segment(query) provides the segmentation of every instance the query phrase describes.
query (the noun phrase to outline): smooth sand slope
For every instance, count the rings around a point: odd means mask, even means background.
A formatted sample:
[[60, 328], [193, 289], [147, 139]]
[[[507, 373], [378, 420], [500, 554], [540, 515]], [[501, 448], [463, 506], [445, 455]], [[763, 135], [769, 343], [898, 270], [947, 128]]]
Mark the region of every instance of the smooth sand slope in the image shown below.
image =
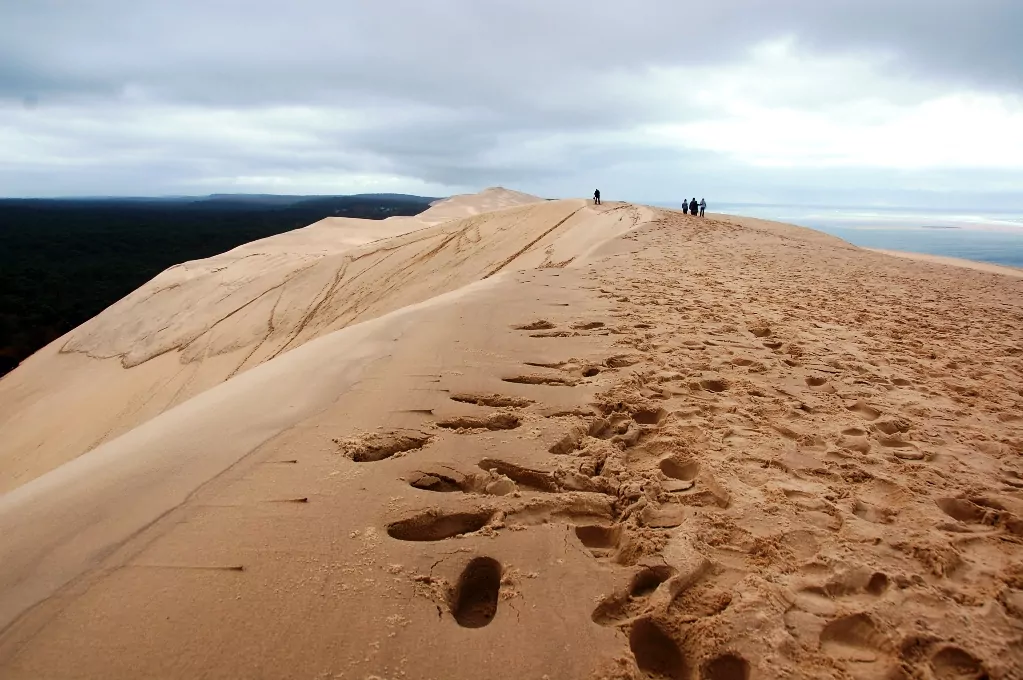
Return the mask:
[[[804, 228], [756, 220], [710, 216], [706, 220], [616, 203], [588, 207], [582, 200], [495, 206], [501, 196], [460, 197], [465, 215], [354, 247], [321, 279], [314, 265], [279, 265], [297, 273], [264, 301], [277, 262], [297, 262], [319, 235], [267, 255], [249, 276], [234, 271], [223, 289], [204, 279], [217, 274], [212, 258], [192, 292], [185, 270], [178, 287], [159, 278], [62, 341], [76, 344], [73, 355], [49, 348], [0, 383], [7, 408], [41, 403], [58, 381], [58, 361], [91, 362], [73, 380], [126, 380], [137, 375], [139, 389], [166, 389], [148, 371], [173, 366], [217, 365], [187, 400], [161, 397], [161, 407], [124, 417], [123, 395], [130, 390], [92, 391], [94, 402], [109, 394], [118, 408], [82, 404], [126, 433], [83, 453], [72, 395], [61, 391], [65, 412], [35, 415], [45, 462], [32, 461], [29, 448], [0, 460], [0, 472], [12, 490], [0, 497], [0, 678], [1018, 678], [1023, 667], [1023, 280], [986, 272], [873, 254]], [[22, 432], [14, 419], [0, 425], [0, 435]], [[208, 328], [191, 316], [226, 319]]]
[[[0, 384], [0, 492], [16, 487], [227, 379], [327, 333], [458, 288], [492, 274], [538, 238], [531, 252], [568, 260], [586, 250], [588, 238], [609, 238], [622, 229], [617, 217], [599, 219], [580, 201], [549, 202], [501, 188], [470, 197], [458, 197], [439, 203], [418, 217], [379, 221], [329, 218], [309, 227], [251, 243], [215, 257], [174, 267], [29, 359]], [[586, 235], [561, 239], [584, 219], [588, 225]], [[569, 244], [563, 257], [558, 251], [557, 240]], [[479, 215], [481, 208], [499, 210]], [[555, 226], [559, 232], [544, 237]]]

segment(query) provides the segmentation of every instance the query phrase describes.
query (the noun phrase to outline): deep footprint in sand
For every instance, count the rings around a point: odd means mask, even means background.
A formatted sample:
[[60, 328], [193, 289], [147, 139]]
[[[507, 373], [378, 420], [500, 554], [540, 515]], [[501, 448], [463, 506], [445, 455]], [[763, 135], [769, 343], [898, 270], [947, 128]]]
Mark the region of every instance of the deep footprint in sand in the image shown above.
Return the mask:
[[643, 568], [633, 576], [628, 587], [604, 598], [591, 615], [593, 622], [606, 626], [613, 626], [643, 614], [647, 606], [646, 600], [665, 582], [676, 573], [675, 569], [666, 565]]
[[530, 331], [548, 330], [555, 328], [555, 324], [545, 319], [541, 319], [530, 323], [512, 326], [513, 330]]
[[633, 623], [629, 637], [630, 648], [640, 670], [654, 678], [672, 680], [681, 680], [688, 676], [688, 668], [679, 646], [660, 626], [651, 619], [641, 619]]
[[730, 653], [726, 653], [711, 660], [704, 664], [701, 670], [701, 680], [748, 680], [750, 676], [749, 664], [743, 657]]
[[502, 574], [502, 567], [498, 561], [489, 557], [477, 557], [470, 561], [463, 571], [451, 594], [451, 613], [457, 623], [464, 628], [478, 628], [486, 626], [495, 618], [498, 607]]
[[388, 535], [398, 540], [424, 542], [437, 541], [477, 531], [485, 526], [494, 514], [492, 510], [482, 510], [447, 513], [436, 510], [429, 510], [418, 515], [391, 523], [387, 527]]
[[469, 481], [466, 476], [451, 470], [438, 470], [416, 471], [409, 475], [408, 484], [414, 488], [427, 491], [446, 493], [468, 491]]
[[466, 416], [459, 416], [446, 419], [438, 422], [438, 427], [457, 430], [469, 430], [484, 429], [494, 431], [515, 429], [519, 427], [522, 422], [519, 416], [509, 413], [494, 413], [484, 417]]
[[507, 477], [522, 487], [548, 492], [559, 492], [560, 488], [553, 474], [548, 472], [527, 468], [500, 460], [487, 458], [480, 461], [478, 465], [481, 469]]
[[580, 541], [590, 552], [595, 558], [606, 558], [612, 556], [620, 544], [623, 531], [621, 525], [611, 525], [592, 524], [575, 526], [575, 534]]
[[529, 399], [496, 394], [457, 393], [450, 396], [451, 400], [461, 403], [465, 403], [498, 408], [524, 408], [531, 405], [535, 402]]
[[344, 455], [356, 462], [375, 462], [389, 458], [397, 454], [422, 448], [431, 440], [431, 436], [422, 432], [411, 430], [400, 430], [384, 433], [376, 433], [344, 439], [334, 439], [340, 450]]
[[533, 375], [524, 375], [502, 378], [504, 382], [516, 384], [536, 385], [541, 386], [575, 386], [578, 382], [570, 378], [555, 376], [548, 376], [532, 374]]

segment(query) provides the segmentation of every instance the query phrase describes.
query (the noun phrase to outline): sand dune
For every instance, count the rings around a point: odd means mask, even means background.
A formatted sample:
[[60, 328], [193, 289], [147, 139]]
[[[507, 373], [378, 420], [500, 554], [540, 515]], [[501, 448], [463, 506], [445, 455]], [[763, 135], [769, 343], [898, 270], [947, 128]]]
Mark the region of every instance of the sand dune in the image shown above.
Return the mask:
[[[22, 421], [8, 418], [0, 430], [21, 436], [23, 450], [0, 459], [9, 490], [0, 502], [0, 677], [531, 678], [1016, 678], [1023, 663], [1023, 374], [1023, 280], [994, 273], [936, 265], [864, 251], [819, 232], [758, 220], [711, 216], [704, 220], [630, 205], [589, 206], [583, 201], [532, 202], [520, 195], [493, 191], [438, 207], [461, 215], [362, 244], [357, 225], [340, 224], [344, 250], [297, 263], [331, 241], [320, 229], [279, 249], [254, 243], [266, 280], [239, 256], [183, 267], [173, 288], [156, 281], [64, 339], [74, 353], [46, 350], [0, 383], [0, 397], [24, 417], [57, 390], [63, 432], [36, 411], [36, 445], [48, 450], [46, 463], [19, 473], [31, 451]], [[104, 392], [116, 405], [79, 404], [111, 428], [128, 430], [85, 453], [75, 448], [74, 398], [56, 375], [67, 360], [76, 362], [71, 384], [133, 385]], [[173, 400], [170, 367], [207, 371]], [[160, 392], [159, 405], [128, 413], [132, 389]]]
[[[13, 488], [237, 374], [323, 335], [480, 280], [520, 257], [528, 259], [516, 266], [563, 264], [634, 223], [635, 209], [598, 214], [581, 201], [548, 202], [508, 190], [489, 190], [480, 194], [479, 206], [505, 209], [482, 214], [463, 196], [436, 205], [419, 217], [380, 221], [331, 218], [303, 229], [248, 244], [218, 256], [173, 267], [28, 360], [0, 384], [0, 426], [7, 436], [0, 446], [0, 491]], [[58, 434], [52, 431], [55, 420], [67, 424]]]

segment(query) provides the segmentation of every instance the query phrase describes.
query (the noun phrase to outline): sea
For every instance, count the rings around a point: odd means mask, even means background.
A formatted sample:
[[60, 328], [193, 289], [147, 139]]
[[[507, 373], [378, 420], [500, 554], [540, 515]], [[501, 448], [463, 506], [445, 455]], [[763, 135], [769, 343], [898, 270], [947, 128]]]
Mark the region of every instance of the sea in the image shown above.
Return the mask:
[[984, 211], [954, 212], [921, 208], [807, 206], [734, 203], [714, 205], [708, 208], [715, 212], [769, 219], [812, 228], [837, 236], [857, 246], [948, 256], [1023, 268], [1023, 211]]

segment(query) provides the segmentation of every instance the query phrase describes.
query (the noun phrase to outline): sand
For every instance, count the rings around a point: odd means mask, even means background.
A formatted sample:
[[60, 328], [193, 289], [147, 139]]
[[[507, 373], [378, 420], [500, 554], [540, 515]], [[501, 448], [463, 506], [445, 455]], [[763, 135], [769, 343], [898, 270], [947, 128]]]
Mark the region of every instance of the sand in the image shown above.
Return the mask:
[[[0, 473], [8, 491], [0, 499], [0, 675], [5, 678], [774, 678], [1018, 678], [1023, 664], [1023, 281], [1016, 277], [868, 252], [817, 232], [767, 221], [711, 215], [704, 219], [627, 204], [537, 200], [498, 190], [433, 208], [460, 214], [401, 226], [381, 240], [368, 240], [369, 225], [341, 224], [336, 247], [320, 228], [281, 237], [281, 247], [245, 246], [256, 258], [222, 257], [173, 269], [0, 380]], [[271, 305], [256, 294], [284, 270], [292, 273]], [[200, 376], [171, 400], [168, 377], [190, 369]], [[148, 410], [127, 408], [148, 389], [161, 395]], [[331, 289], [314, 267], [335, 256]], [[212, 350], [191, 353], [194, 335]], [[75, 444], [118, 429], [87, 448]]]
[[1023, 269], [995, 264], [945, 256], [880, 249], [870, 249], [876, 252], [912, 259], [924, 262], [962, 267], [1010, 276], [1023, 277]]

